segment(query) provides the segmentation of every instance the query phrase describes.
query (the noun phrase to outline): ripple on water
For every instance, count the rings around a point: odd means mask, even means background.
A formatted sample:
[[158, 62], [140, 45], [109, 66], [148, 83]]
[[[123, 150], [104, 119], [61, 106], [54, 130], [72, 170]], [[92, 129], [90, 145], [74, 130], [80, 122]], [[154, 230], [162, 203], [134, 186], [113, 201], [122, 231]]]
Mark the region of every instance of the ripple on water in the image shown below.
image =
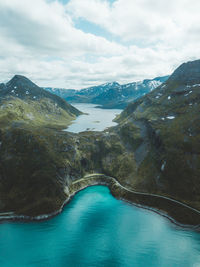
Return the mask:
[[20, 222], [9, 222], [0, 224], [0, 266], [6, 267], [43, 266], [105, 266], [141, 266], [156, 267], [154, 266], [179, 267], [200, 266], [200, 234], [195, 232], [178, 228], [172, 224], [166, 219], [159, 215], [150, 211], [141, 209], [114, 198], [110, 193], [108, 188], [103, 186], [92, 186], [78, 193], [68, 205], [64, 209], [62, 213], [48, 221], [24, 223]]

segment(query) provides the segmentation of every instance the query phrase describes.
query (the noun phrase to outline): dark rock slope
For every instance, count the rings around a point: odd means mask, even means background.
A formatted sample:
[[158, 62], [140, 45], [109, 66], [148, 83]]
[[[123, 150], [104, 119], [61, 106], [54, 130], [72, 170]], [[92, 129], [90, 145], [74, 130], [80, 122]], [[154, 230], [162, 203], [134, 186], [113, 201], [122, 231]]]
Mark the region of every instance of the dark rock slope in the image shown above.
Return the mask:
[[61, 207], [63, 202], [69, 195], [68, 189], [72, 183], [87, 174], [95, 172], [114, 177], [124, 186], [132, 190], [137, 190], [141, 192], [153, 193], [174, 198], [195, 208], [200, 209], [200, 119], [199, 115], [200, 105], [200, 60], [181, 65], [168, 80], [150, 93], [130, 104], [117, 119], [119, 125], [102, 132], [86, 132], [75, 134], [56, 130], [49, 126], [32, 127], [23, 120], [13, 123], [8, 123], [1, 127], [0, 138], [0, 211], [12, 211], [18, 214], [35, 215], [53, 212]]
[[135, 131], [130, 129], [134, 127], [139, 127], [141, 142], [134, 152], [135, 160], [137, 164], [137, 174], [132, 181], [134, 187], [140, 190], [168, 195], [181, 200], [199, 208], [200, 208], [200, 197], [199, 193], [200, 187], [200, 119], [199, 115], [200, 105], [200, 60], [185, 63], [180, 66], [165, 83], [149, 94], [137, 101], [129, 105], [122, 113], [118, 119], [120, 130], [125, 141], [126, 145], [135, 144], [137, 139], [134, 135]]

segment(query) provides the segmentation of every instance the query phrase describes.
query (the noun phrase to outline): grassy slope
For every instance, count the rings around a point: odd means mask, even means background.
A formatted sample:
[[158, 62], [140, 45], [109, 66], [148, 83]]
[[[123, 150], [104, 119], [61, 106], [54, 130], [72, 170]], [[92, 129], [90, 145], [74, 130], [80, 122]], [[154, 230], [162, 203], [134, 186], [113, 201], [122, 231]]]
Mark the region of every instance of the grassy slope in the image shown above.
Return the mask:
[[[143, 138], [143, 142], [148, 142], [148, 147], [146, 150], [146, 155], [144, 159], [137, 168], [137, 175], [135, 176], [133, 186], [139, 190], [167, 195], [181, 200], [191, 204], [196, 207], [200, 208], [200, 199], [199, 195], [200, 185], [200, 119], [199, 115], [200, 105], [200, 86], [191, 87], [173, 81], [165, 85], [165, 87], [160, 86], [158, 89], [129, 106], [121, 115], [118, 119], [122, 133], [127, 127], [131, 127], [139, 121], [146, 126], [147, 130], [146, 137]], [[129, 131], [129, 136], [132, 132], [135, 136], [135, 131]], [[134, 138], [133, 142], [138, 140]], [[171, 119], [173, 115], [175, 118]]]
[[[25, 77], [21, 77], [15, 76], [6, 86], [2, 85], [0, 95], [0, 194], [0, 211], [4, 211], [11, 210], [21, 214], [37, 215], [41, 213], [48, 213], [58, 209], [61, 205], [66, 197], [64, 187], [67, 182], [63, 177], [63, 171], [68, 164], [72, 156], [72, 152], [63, 159], [63, 146], [66, 148], [69, 143], [69, 151], [73, 142], [68, 134], [60, 131], [60, 129], [66, 128], [81, 112], [70, 105], [64, 100], [45, 91], [38, 87]], [[65, 135], [65, 141], [62, 140]]]
[[74, 155], [75, 139], [69, 134], [60, 130], [68, 124], [75, 117], [70, 115], [63, 110], [56, 108], [56, 111], [52, 112], [54, 105], [44, 99], [40, 101], [32, 103], [17, 99], [12, 99], [3, 104], [3, 108], [0, 113], [0, 206], [0, 210], [6, 211], [10, 210], [20, 214], [35, 215], [52, 212], [58, 209], [61, 205], [66, 197], [64, 188], [68, 182], [66, 176], [70, 174], [71, 170], [69, 166], [75, 169], [74, 165], [78, 166]]
[[58, 106], [58, 104], [51, 100], [47, 98], [43, 98], [36, 101], [29, 98], [27, 99], [22, 99], [14, 97], [10, 97], [1, 100], [0, 113], [0, 123], [5, 125], [9, 122], [14, 125], [15, 122], [19, 124], [20, 122], [24, 123], [25, 122], [33, 126], [46, 126], [60, 128], [66, 127], [68, 125], [76, 118], [76, 115]]

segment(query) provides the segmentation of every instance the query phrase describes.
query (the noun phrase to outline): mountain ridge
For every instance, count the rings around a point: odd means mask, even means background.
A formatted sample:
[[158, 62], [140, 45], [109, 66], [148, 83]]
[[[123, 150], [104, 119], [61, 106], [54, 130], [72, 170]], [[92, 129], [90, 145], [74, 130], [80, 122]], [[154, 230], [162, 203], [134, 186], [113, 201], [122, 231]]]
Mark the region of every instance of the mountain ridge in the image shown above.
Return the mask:
[[[138, 190], [148, 190], [148, 192], [167, 194], [179, 199], [186, 201], [191, 201], [192, 205], [197, 205], [200, 209], [200, 201], [198, 193], [200, 189], [200, 180], [197, 178], [200, 177], [200, 156], [199, 152], [200, 136], [200, 120], [198, 115], [198, 111], [200, 107], [200, 84], [195, 84], [200, 78], [200, 60], [183, 64], [177, 68], [170, 78], [163, 84], [150, 93], [130, 104], [121, 114], [117, 120], [120, 124], [121, 131], [126, 133], [129, 143], [131, 134], [126, 131], [135, 125], [141, 129], [146, 127], [146, 132], [139, 147], [135, 150], [135, 156], [137, 160], [139, 150], [143, 155], [142, 159], [139, 163], [138, 177], [134, 183]], [[192, 69], [196, 71], [193, 77], [190, 72], [189, 80], [185, 80], [184, 72]], [[173, 77], [179, 77], [178, 80]], [[141, 149], [145, 147], [142, 153]], [[184, 77], [183, 81], [180, 77]]]
[[168, 81], [168, 83], [174, 82], [178, 80], [179, 83], [187, 84], [188, 85], [198, 83], [199, 85], [200, 81], [199, 71], [200, 67], [200, 60], [196, 60], [194, 61], [190, 61], [186, 63], [181, 64], [177, 69], [173, 72]]
[[63, 99], [39, 87], [30, 80], [24, 76], [19, 75], [15, 75], [12, 79], [5, 84], [0, 84], [0, 102], [2, 106], [2, 110], [1, 115], [5, 117], [9, 114], [12, 122], [12, 115], [14, 121], [18, 116], [30, 123], [35, 123], [36, 121], [41, 124], [42, 123], [46, 123], [49, 121], [54, 120], [55, 126], [57, 118], [59, 122], [59, 114], [62, 114], [63, 120], [66, 119], [66, 125], [73, 119], [82, 113], [74, 107], [69, 104]]
[[[99, 105], [103, 108], [123, 108], [127, 106], [129, 102], [130, 102], [153, 90], [158, 86], [168, 79], [169, 76], [164, 76], [162, 77], [157, 77], [153, 79], [146, 79], [142, 81], [129, 83], [127, 84], [122, 84], [122, 85], [117, 82], [111, 82], [78, 90], [73, 90], [68, 91], [67, 89], [60, 89], [62, 90], [50, 88], [46, 89], [51, 92], [59, 95], [71, 103], [90, 103]], [[66, 90], [66, 92], [63, 91]]]

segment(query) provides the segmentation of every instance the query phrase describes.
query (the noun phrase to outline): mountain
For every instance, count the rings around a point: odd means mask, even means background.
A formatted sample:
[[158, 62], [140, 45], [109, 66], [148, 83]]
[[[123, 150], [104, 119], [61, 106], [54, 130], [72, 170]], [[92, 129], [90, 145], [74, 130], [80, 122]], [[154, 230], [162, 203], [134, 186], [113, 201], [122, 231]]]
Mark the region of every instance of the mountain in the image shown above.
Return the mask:
[[[149, 93], [130, 103], [117, 118], [118, 125], [107, 129], [102, 132], [84, 132], [77, 134], [62, 131], [54, 127], [35, 127], [30, 123], [28, 128], [24, 126], [24, 119], [20, 118], [22, 124], [10, 124], [7, 119], [2, 125], [2, 117], [0, 116], [0, 139], [0, 212], [12, 212], [13, 216], [20, 215], [41, 218], [46, 218], [61, 211], [63, 206], [77, 191], [90, 185], [103, 184], [108, 186], [114, 196], [161, 212], [165, 216], [169, 216], [179, 223], [199, 227], [200, 221], [200, 199], [199, 195], [200, 187], [200, 118], [199, 114], [200, 106], [200, 60], [182, 64], [165, 82]], [[0, 104], [0, 114], [4, 108]]]
[[200, 200], [199, 196], [200, 184], [200, 119], [199, 115], [200, 105], [200, 60], [185, 63], [176, 69], [166, 82], [150, 93], [129, 105], [121, 114], [118, 118], [119, 125], [117, 130], [127, 147], [132, 147], [136, 145], [134, 149], [134, 160], [137, 167], [137, 171], [131, 184], [138, 190], [166, 195], [182, 201], [200, 209]]
[[87, 96], [91, 96], [92, 98], [97, 96], [110, 90], [116, 88], [120, 88], [120, 84], [116, 82], [110, 82], [112, 83], [107, 83], [97, 86], [86, 88], [81, 90], [77, 92], [79, 96], [80, 95]]
[[168, 79], [169, 76], [162, 77], [158, 77], [151, 80], [143, 80], [143, 81], [120, 85], [120, 84], [116, 82], [108, 83], [80, 90], [74, 96], [70, 96], [65, 98], [72, 103], [75, 102], [84, 102], [89, 103], [98, 104], [102, 106], [102, 108], [123, 108], [127, 106], [131, 102], [147, 93], [151, 91]]
[[200, 64], [200, 60], [195, 60], [197, 61], [193, 61], [185, 63], [184, 63], [178, 67], [176, 71], [171, 75], [169, 81], [171, 84], [176, 82], [181, 84], [188, 85], [192, 85], [199, 84], [200, 80], [199, 74]]
[[[41, 211], [48, 213], [62, 204], [65, 198], [65, 194], [62, 188], [62, 182], [59, 173], [60, 166], [67, 164], [67, 159], [63, 160], [62, 153], [64, 153], [66, 144], [70, 144], [70, 137], [67, 141], [63, 141], [62, 136], [64, 133], [62, 129], [67, 127], [81, 112], [69, 104], [63, 99], [42, 89], [25, 77], [16, 75], [6, 84], [0, 84], [0, 182], [0, 212], [9, 210], [16, 212], [18, 211], [23, 214], [40, 214]], [[69, 158], [73, 157], [70, 153]]]
[[[46, 124], [46, 125], [54, 123], [56, 125], [61, 125], [63, 124], [68, 125], [72, 119], [81, 114], [82, 113], [69, 104], [63, 99], [57, 96], [46, 91], [39, 87], [27, 78], [19, 75], [15, 75], [8, 83], [0, 85], [0, 101], [2, 110], [0, 116], [13, 121], [20, 120], [26, 120], [26, 121], [36, 125]], [[62, 123], [60, 122], [62, 117]]]
[[76, 94], [77, 90], [73, 89], [56, 88], [48, 87], [44, 87], [43, 89], [49, 92], [59, 96], [65, 99], [65, 98], [73, 96]]
[[168, 79], [169, 75], [164, 77], [159, 77], [155, 78], [152, 80], [144, 80], [141, 82], [135, 82], [127, 84], [122, 85], [114, 86], [108, 90], [106, 90], [93, 98], [92, 102], [96, 104], [100, 104], [105, 108], [122, 108], [126, 107], [129, 103], [140, 97], [153, 90], [161, 84]]
[[121, 85], [117, 82], [107, 83], [100, 85], [79, 90], [64, 89], [44, 88], [47, 90], [62, 97], [71, 103], [91, 103], [100, 105], [104, 108], [122, 108], [126, 107], [129, 103], [138, 98], [151, 91], [160, 85], [167, 80], [169, 76], [162, 77], [158, 77], [153, 79], [147, 79], [139, 82], [135, 82]]

